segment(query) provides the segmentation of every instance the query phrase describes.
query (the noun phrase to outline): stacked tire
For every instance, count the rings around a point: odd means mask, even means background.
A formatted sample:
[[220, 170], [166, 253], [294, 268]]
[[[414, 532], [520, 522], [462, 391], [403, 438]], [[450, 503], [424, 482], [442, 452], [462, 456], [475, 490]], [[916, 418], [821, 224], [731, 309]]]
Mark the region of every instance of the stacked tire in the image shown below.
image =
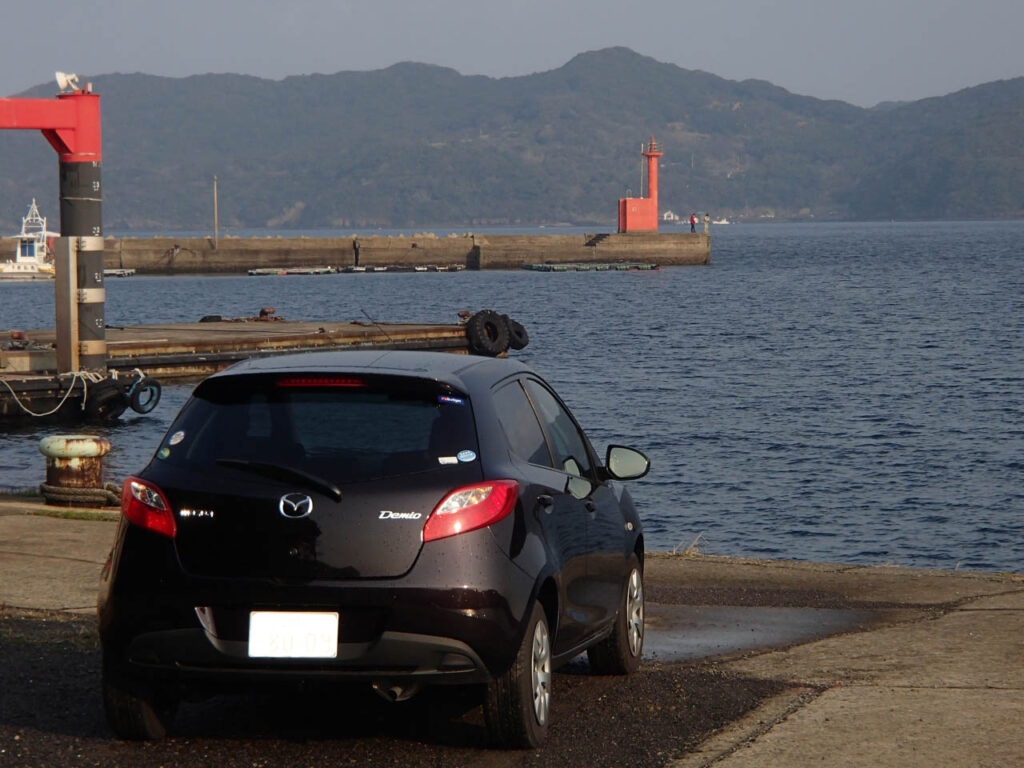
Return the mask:
[[505, 354], [509, 349], [520, 350], [526, 347], [529, 342], [529, 337], [525, 328], [507, 315], [503, 315], [491, 310], [480, 310], [466, 321], [466, 334], [472, 354], [495, 357]]

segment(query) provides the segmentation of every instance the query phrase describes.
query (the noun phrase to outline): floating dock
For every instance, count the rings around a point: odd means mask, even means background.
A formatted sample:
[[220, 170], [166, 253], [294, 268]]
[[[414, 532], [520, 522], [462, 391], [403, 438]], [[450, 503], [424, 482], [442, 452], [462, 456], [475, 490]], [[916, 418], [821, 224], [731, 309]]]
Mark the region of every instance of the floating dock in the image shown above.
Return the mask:
[[[311, 350], [380, 348], [385, 349], [426, 349], [465, 353], [470, 350], [464, 325], [347, 322], [302, 322], [268, 319], [235, 320], [217, 319], [212, 321], [178, 324], [106, 327], [107, 369], [126, 373], [139, 369], [160, 380], [205, 376], [245, 358]], [[31, 347], [20, 349], [0, 349], [0, 377], [8, 378], [56, 369], [53, 330], [33, 330], [25, 333], [32, 341]], [[0, 333], [0, 347], [6, 347], [11, 333]]]
[[254, 268], [248, 270], [248, 276], [274, 276], [297, 275], [313, 275], [336, 274], [338, 270], [331, 266], [313, 266], [315, 267], [265, 268]]
[[[337, 322], [288, 321], [274, 317], [268, 308], [255, 317], [233, 319], [210, 315], [195, 323], [106, 327], [107, 370], [128, 400], [139, 381], [198, 379], [244, 359], [304, 351], [371, 349], [415, 349], [467, 354], [472, 353], [491, 354], [496, 351], [486, 340], [473, 337], [485, 332], [464, 312], [459, 323], [445, 324], [380, 323], [367, 321]], [[84, 412], [87, 420], [111, 420], [98, 395], [102, 389], [115, 390], [108, 379], [82, 372], [58, 374], [54, 329], [14, 332], [0, 332], [0, 421], [41, 418], [56, 420], [81, 420]]]
[[465, 270], [465, 266], [460, 264], [438, 264], [414, 265], [391, 264], [387, 265], [359, 266], [346, 266], [338, 271], [345, 274], [374, 273], [403, 273], [414, 272], [418, 273], [435, 272], [457, 272]]
[[624, 262], [598, 262], [596, 263], [555, 263], [523, 264], [523, 269], [542, 272], [599, 271], [650, 271], [660, 269], [659, 265], [650, 263]]
[[[11, 372], [0, 370], [0, 422], [5, 423], [24, 421], [95, 422], [109, 423], [116, 420], [133, 401], [132, 397], [139, 384], [149, 392], [154, 382], [136, 369], [120, 375], [115, 371], [105, 374], [82, 372], [59, 374], [52, 372]], [[153, 405], [159, 400], [159, 384], [155, 384], [157, 393]]]

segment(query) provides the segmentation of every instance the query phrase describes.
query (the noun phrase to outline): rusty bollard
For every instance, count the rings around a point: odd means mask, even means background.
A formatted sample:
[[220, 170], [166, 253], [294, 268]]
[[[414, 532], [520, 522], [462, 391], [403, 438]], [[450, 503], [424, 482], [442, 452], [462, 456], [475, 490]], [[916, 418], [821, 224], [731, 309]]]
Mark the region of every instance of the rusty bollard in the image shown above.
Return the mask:
[[105, 439], [87, 435], [63, 435], [43, 438], [39, 444], [39, 450], [46, 458], [46, 482], [41, 485], [40, 489], [48, 505], [97, 507], [117, 503], [117, 494], [105, 488], [102, 481], [102, 457], [111, 450], [111, 444]]

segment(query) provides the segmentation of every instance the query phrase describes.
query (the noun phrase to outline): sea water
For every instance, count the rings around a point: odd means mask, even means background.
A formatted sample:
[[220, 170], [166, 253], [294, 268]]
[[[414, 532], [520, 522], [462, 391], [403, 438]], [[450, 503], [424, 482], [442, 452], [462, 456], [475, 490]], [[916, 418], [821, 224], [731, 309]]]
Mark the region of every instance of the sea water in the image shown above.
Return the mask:
[[[450, 323], [459, 310], [493, 308], [523, 323], [530, 335], [530, 346], [514, 355], [542, 372], [569, 403], [599, 451], [613, 441], [647, 451], [654, 467], [648, 477], [629, 486], [643, 518], [648, 549], [695, 548], [709, 554], [989, 570], [1024, 570], [1024, 222], [970, 223], [766, 224], [713, 227], [712, 265], [643, 272], [540, 273], [525, 271], [266, 277], [144, 277], [106, 281], [108, 325], [196, 321], [202, 315], [249, 316], [268, 306], [289, 319]], [[144, 417], [128, 411], [117, 426], [82, 430], [108, 437], [115, 447], [106, 465], [114, 482], [144, 465], [193, 385], [169, 384], [156, 411]], [[33, 487], [45, 478], [37, 440], [69, 428], [28, 426], [1, 433], [0, 488]], [[52, 284], [0, 285], [0, 328], [52, 327]]]

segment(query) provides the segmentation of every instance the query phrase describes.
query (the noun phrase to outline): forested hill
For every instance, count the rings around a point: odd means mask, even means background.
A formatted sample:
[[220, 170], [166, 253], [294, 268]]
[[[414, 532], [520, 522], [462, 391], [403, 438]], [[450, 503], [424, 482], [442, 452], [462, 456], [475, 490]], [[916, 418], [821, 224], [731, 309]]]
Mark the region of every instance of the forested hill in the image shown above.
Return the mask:
[[[222, 227], [342, 227], [575, 223], [614, 228], [617, 197], [640, 192], [641, 143], [653, 134], [665, 152], [660, 169], [660, 207], [684, 214], [697, 210], [739, 218], [855, 219], [1002, 218], [1024, 216], [1024, 78], [990, 83], [942, 97], [865, 109], [840, 102], [799, 96], [760, 80], [734, 81], [656, 61], [621, 47], [580, 54], [558, 69], [521, 77], [494, 79], [430, 65], [403, 63], [382, 70], [292, 77], [277, 81], [234, 75], [205, 75], [176, 79], [137, 74], [83, 76], [102, 97], [104, 210], [105, 229], [209, 229], [212, 225], [212, 177], [217, 175]], [[55, 154], [38, 132], [0, 130], [0, 224], [12, 231], [33, 196], [57, 222], [57, 164]], [[51, 98], [57, 87], [48, 83], [18, 96]]]

